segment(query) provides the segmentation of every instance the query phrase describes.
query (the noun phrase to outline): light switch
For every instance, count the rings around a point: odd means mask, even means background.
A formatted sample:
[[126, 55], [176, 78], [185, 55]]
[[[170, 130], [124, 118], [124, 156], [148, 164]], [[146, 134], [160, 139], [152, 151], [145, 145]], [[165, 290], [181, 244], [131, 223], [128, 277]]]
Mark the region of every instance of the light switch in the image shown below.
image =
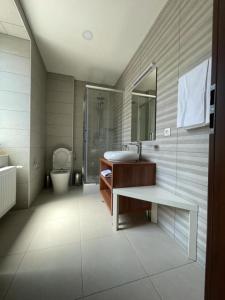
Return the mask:
[[171, 136], [171, 128], [165, 128], [164, 131], [164, 136]]

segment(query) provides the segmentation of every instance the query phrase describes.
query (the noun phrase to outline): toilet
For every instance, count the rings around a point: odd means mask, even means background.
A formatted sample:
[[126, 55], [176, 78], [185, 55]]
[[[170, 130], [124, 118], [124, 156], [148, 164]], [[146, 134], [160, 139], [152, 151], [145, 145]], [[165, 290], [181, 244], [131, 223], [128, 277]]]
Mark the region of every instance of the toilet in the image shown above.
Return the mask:
[[53, 169], [50, 173], [51, 178], [54, 192], [58, 194], [66, 193], [68, 191], [70, 174], [71, 174], [72, 164], [72, 151], [69, 150], [65, 148], [59, 148], [53, 151]]

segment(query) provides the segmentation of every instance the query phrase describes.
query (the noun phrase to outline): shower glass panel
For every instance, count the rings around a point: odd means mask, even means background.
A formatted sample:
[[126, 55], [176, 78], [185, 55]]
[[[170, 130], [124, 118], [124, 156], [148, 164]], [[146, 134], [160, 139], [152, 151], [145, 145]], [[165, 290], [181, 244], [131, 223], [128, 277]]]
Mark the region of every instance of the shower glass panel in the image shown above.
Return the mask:
[[99, 158], [103, 156], [105, 151], [116, 150], [121, 150], [122, 134], [122, 93], [112, 91], [108, 91], [88, 88], [86, 89], [85, 110], [84, 135], [85, 148], [84, 146], [84, 179], [85, 183], [97, 183], [99, 178]]

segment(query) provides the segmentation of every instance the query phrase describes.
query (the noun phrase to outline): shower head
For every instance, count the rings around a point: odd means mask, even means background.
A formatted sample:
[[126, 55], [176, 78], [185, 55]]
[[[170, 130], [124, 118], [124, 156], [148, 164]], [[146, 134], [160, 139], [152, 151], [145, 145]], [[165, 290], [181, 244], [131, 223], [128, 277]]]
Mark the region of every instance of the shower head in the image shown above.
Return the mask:
[[102, 110], [103, 109], [104, 101], [104, 97], [99, 97], [101, 96], [97, 97], [98, 102], [97, 103], [97, 108], [98, 110]]

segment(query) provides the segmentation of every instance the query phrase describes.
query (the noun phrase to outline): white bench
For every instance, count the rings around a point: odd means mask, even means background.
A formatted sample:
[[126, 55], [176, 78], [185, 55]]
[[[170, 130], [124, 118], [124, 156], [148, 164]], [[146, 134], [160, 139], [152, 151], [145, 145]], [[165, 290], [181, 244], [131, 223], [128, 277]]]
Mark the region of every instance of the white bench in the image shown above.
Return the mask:
[[114, 230], [119, 230], [119, 196], [124, 196], [150, 202], [152, 203], [151, 216], [151, 220], [153, 223], [157, 223], [157, 205], [159, 204], [186, 210], [189, 211], [189, 238], [188, 255], [192, 260], [196, 260], [197, 240], [197, 225], [198, 205], [187, 201], [170, 192], [169, 192], [164, 189], [154, 185], [152, 186], [135, 187], [117, 188], [113, 189], [113, 226]]

